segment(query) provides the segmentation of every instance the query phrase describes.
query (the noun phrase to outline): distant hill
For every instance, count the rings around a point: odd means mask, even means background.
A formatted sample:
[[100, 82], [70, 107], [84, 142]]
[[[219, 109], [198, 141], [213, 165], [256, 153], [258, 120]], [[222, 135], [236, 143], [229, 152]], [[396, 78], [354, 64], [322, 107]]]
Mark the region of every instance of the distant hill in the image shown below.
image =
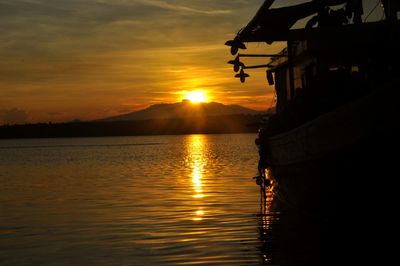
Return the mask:
[[259, 126], [259, 122], [263, 116], [262, 112], [253, 110], [237, 105], [226, 105], [214, 102], [208, 103], [200, 103], [194, 104], [188, 101], [183, 101], [179, 103], [153, 105], [145, 109], [139, 111], [117, 116], [110, 117], [100, 120], [83, 122], [77, 121], [73, 121], [65, 123], [44, 123], [20, 125], [8, 125], [0, 126], [0, 139], [5, 138], [42, 138], [65, 137], [85, 137], [118, 136], [188, 134], [256, 133]]
[[194, 104], [187, 100], [183, 100], [182, 102], [169, 104], [156, 104], [142, 110], [121, 115], [110, 117], [98, 120], [96, 121], [120, 121], [139, 120], [162, 119], [175, 119], [179, 118], [202, 117], [219, 116], [243, 114], [252, 115], [261, 114], [262, 112], [254, 110], [237, 105], [225, 105], [217, 102], [203, 103], [198, 103]]
[[0, 126], [0, 139], [5, 138], [45, 138], [68, 137], [89, 137], [112, 136], [161, 135], [194, 134], [205, 134], [252, 133], [256, 134], [259, 127], [259, 122], [263, 115], [238, 114], [236, 115], [228, 115], [201, 117], [194, 119], [191, 117], [183, 118], [121, 121], [104, 121], [57, 123], [46, 123], [19, 125], [8, 125]]

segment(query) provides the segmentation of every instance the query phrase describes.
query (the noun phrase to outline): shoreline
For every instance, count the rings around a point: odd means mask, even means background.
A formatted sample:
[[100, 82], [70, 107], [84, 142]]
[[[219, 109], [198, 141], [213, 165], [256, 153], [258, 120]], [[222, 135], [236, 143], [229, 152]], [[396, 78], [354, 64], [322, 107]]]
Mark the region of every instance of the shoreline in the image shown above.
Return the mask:
[[188, 117], [190, 118], [162, 119], [101, 122], [82, 122], [29, 124], [23, 125], [6, 125], [0, 126], [0, 139], [20, 139], [53, 138], [69, 138], [92, 137], [142, 136], [169, 135], [204, 134], [226, 134], [249, 133], [257, 133], [262, 115], [229, 115], [225, 116], [218, 116], [198, 118]]

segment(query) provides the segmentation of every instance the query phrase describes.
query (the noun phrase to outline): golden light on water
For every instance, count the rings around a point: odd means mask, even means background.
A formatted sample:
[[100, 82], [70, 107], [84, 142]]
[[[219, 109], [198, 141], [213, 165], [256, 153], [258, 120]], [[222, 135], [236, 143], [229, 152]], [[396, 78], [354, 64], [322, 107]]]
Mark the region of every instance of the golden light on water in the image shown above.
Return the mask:
[[[188, 144], [187, 149], [189, 161], [188, 162], [191, 169], [191, 181], [193, 193], [192, 197], [200, 203], [195, 205], [201, 205], [201, 200], [205, 197], [204, 192], [203, 175], [207, 160], [205, 152], [206, 136], [202, 135], [192, 135], [188, 137]], [[201, 221], [205, 212], [202, 207], [198, 207], [194, 214], [193, 221]]]
[[193, 219], [191, 220], [195, 221], [199, 221], [203, 220], [203, 216], [205, 212], [201, 209], [203, 208], [201, 208], [195, 212], [195, 215]]
[[202, 161], [194, 161], [192, 165], [192, 181], [193, 189], [195, 192], [196, 193], [192, 196], [195, 198], [201, 198], [205, 196], [201, 193], [203, 193], [202, 182], [202, 172], [203, 166], [201, 162]]
[[196, 215], [204, 215], [204, 211], [200, 210], [198, 210], [197, 212], [196, 210]]

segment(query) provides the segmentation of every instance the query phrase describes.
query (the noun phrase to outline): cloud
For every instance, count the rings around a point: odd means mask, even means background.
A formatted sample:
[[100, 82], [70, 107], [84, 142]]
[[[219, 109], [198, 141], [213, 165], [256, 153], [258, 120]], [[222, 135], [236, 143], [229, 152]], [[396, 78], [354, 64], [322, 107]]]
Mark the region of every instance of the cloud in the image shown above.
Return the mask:
[[[187, 90], [198, 86], [211, 91], [220, 91], [227, 87], [234, 89], [239, 87], [226, 63], [230, 58], [229, 49], [223, 45], [227, 39], [232, 38], [237, 30], [248, 22], [263, 0], [63, 0], [0, 0], [0, 77], [0, 106], [4, 109], [20, 106], [29, 111], [29, 121], [58, 121], [81, 117], [102, 116], [103, 109], [116, 111], [125, 109], [125, 104], [139, 108], [158, 102], [170, 102], [177, 99], [173, 91]], [[163, 92], [158, 95], [151, 92]]]
[[[167, 2], [169, 1], [151, 0], [138, 0], [136, 1], [140, 3], [146, 5], [157, 7], [164, 9], [176, 11], [181, 12], [191, 13], [195, 13], [211, 15], [228, 14], [232, 13], [232, 10], [227, 9], [225, 10], [213, 10], [211, 9], [207, 10], [203, 10], [189, 7], [184, 5], [178, 4], [174, 4]], [[185, 1], [185, 3], [189, 2], [191, 1]]]
[[23, 124], [27, 122], [28, 118], [28, 114], [24, 111], [16, 108], [11, 108], [13, 109], [4, 110], [0, 111], [0, 119], [2, 120], [3, 124]]

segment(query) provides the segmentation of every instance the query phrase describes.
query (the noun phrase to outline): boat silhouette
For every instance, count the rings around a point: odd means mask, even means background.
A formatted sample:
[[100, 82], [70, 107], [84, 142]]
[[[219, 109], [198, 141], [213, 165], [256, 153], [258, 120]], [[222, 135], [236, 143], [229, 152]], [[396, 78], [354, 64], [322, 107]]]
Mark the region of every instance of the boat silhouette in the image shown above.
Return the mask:
[[[232, 41], [227, 43], [234, 55], [249, 42], [263, 42], [269, 44], [279, 41], [286, 42], [286, 48], [279, 53], [265, 56], [270, 58], [265, 67], [268, 84], [274, 85], [276, 96], [275, 113], [262, 121], [256, 143], [259, 149], [259, 175], [256, 179], [263, 189], [270, 184], [283, 209], [309, 215], [316, 215], [321, 222], [321, 230], [334, 239], [338, 237], [349, 238], [349, 243], [365, 244], [366, 237], [356, 225], [369, 222], [368, 212], [384, 204], [375, 197], [371, 202], [371, 193], [384, 198], [382, 182], [397, 171], [397, 155], [399, 144], [398, 104], [400, 85], [400, 25], [397, 14], [400, 9], [400, 2], [391, 0], [382, 1], [384, 20], [367, 22], [364, 13], [362, 0], [316, 0], [296, 5], [277, 8], [271, 8], [273, 1], [267, 0], [248, 24], [239, 31]], [[309, 16], [303, 28], [291, 29], [296, 22]], [[241, 61], [241, 57], [247, 56], [239, 53], [235, 62], [241, 62], [240, 70], [252, 68]], [[328, 254], [320, 259], [332, 258], [332, 252]], [[330, 249], [321, 248], [322, 252]]]

